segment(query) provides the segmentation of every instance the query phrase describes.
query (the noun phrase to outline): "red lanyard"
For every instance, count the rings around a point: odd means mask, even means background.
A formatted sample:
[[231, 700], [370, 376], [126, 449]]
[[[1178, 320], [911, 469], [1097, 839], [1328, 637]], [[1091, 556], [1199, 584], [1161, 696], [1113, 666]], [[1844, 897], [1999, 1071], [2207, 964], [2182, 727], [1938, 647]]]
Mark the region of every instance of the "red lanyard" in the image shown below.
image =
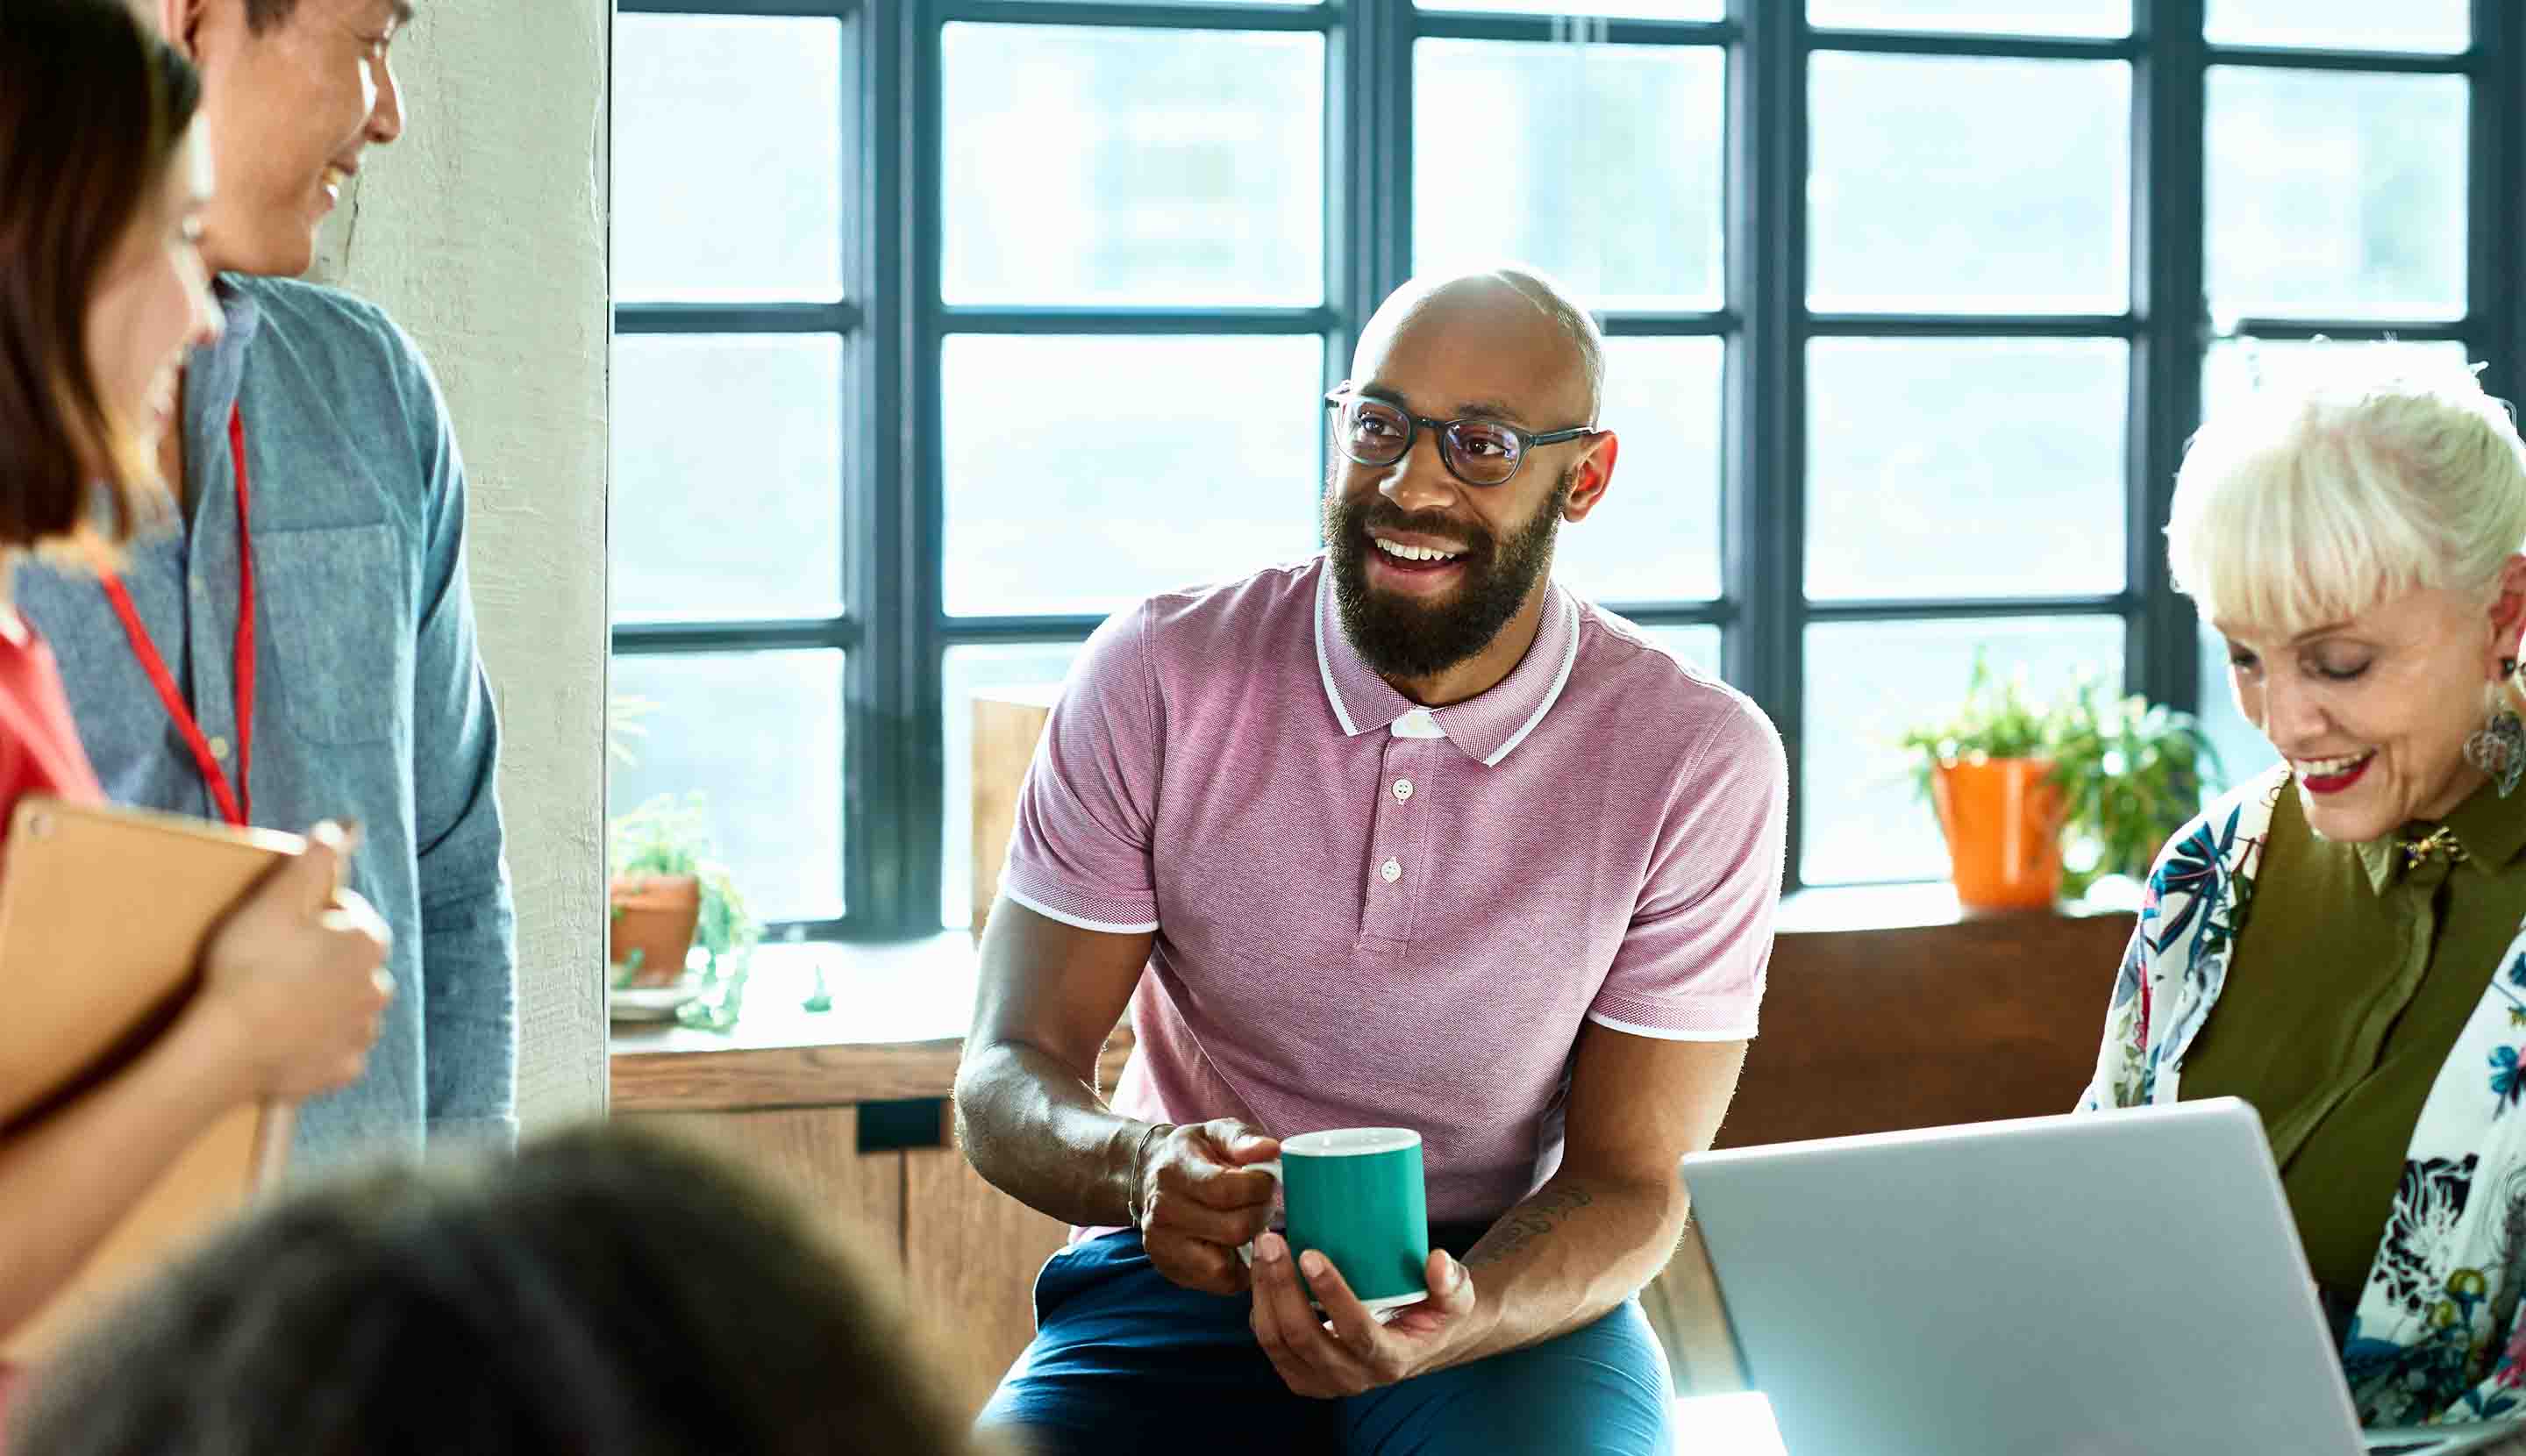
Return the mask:
[[196, 721], [118, 576], [105, 573], [102, 587], [126, 629], [133, 652], [191, 751], [223, 818], [233, 827], [245, 828], [249, 821], [248, 773], [250, 764], [255, 695], [255, 583], [250, 532], [245, 436], [240, 412], [233, 404], [227, 427], [235, 479], [240, 587], [234, 653], [235, 778], [232, 782]]

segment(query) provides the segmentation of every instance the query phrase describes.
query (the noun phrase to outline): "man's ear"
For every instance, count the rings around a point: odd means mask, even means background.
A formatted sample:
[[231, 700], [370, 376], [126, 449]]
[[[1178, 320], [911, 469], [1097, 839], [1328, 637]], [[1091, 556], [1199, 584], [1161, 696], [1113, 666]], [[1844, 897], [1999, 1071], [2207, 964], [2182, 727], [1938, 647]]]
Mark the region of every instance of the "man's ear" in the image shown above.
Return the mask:
[[1609, 486], [1619, 452], [1619, 439], [1613, 431], [1600, 431], [1594, 435], [1580, 462], [1570, 494], [1562, 513], [1564, 521], [1574, 523], [1584, 520], [1601, 501]]

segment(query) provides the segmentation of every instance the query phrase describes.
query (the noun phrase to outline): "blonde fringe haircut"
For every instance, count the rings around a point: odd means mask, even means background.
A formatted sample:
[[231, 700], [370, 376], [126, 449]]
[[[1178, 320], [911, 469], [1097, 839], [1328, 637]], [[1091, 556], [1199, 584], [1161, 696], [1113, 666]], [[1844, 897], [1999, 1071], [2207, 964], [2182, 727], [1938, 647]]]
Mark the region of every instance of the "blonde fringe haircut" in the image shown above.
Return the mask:
[[2166, 532], [2174, 584], [2195, 599], [2204, 620], [2279, 641], [2348, 620], [2418, 588], [2491, 593], [2504, 562], [2526, 544], [2526, 454], [2509, 406], [2483, 391], [2473, 366], [2392, 355], [2371, 345], [2319, 345], [2284, 367], [2246, 402], [2206, 422], [2191, 442], [2179, 475]]

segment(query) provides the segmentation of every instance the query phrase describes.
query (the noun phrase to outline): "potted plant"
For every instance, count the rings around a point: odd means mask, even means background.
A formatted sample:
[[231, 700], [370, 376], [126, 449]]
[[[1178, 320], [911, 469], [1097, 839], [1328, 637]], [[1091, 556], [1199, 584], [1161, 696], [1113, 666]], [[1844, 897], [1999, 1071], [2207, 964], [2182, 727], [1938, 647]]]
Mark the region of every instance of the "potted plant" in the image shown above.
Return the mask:
[[2075, 687], [2059, 709], [2050, 752], [2065, 798], [2065, 830], [2069, 845], [2064, 884], [2070, 894], [2096, 896], [2102, 880], [2133, 881], [2119, 898], [2133, 899], [2162, 842], [2199, 810], [2204, 788], [2225, 778], [2215, 748], [2195, 716], [2147, 702], [2143, 696], [2111, 694], [2092, 677]]
[[697, 803], [680, 807], [671, 796], [660, 796], [616, 819], [610, 827], [610, 958], [619, 984], [641, 987], [671, 986], [684, 976], [690, 949], [702, 916], [701, 861], [707, 846], [706, 826]]
[[1934, 804], [1950, 856], [1953, 881], [1960, 904], [1971, 910], [2041, 909], [2052, 904], [2062, 886], [2061, 835], [2065, 795], [2053, 777], [2054, 720], [2027, 702], [2022, 673], [2003, 681], [1994, 676], [1978, 652], [1965, 697], [1948, 721], [1914, 728], [1901, 735], [1900, 746], [1922, 755], [1920, 785]]
[[2043, 909], [2063, 893], [2091, 896], [2109, 878], [2141, 879], [2163, 839], [2198, 811], [2203, 788], [2220, 778], [2217, 755], [2197, 719], [2135, 695], [2113, 695], [2091, 674], [2048, 707], [2029, 703], [2021, 675], [2000, 681], [1978, 654], [1965, 699], [1951, 720], [1905, 733], [1902, 746], [1924, 755], [1921, 779], [1940, 816], [1960, 903], [1975, 910]]
[[612, 927], [610, 955], [621, 986], [669, 987], [683, 979], [694, 946], [705, 951], [704, 989], [725, 988], [760, 934], [743, 896], [725, 867], [716, 861], [705, 799], [695, 792], [681, 800], [662, 794], [615, 820], [610, 828]]

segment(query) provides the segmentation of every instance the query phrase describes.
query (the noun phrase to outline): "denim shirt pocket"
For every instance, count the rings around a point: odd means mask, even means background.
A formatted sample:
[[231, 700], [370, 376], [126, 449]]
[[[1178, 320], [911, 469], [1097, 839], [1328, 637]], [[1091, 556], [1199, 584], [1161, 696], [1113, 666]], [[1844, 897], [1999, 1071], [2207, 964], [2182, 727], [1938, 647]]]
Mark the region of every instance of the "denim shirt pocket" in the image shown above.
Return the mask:
[[331, 745], [377, 744], [401, 737], [408, 727], [414, 649], [407, 569], [394, 527], [380, 525], [260, 532], [256, 537], [258, 617], [272, 643], [265, 660], [277, 670], [266, 691], [281, 710], [276, 726], [304, 742]]

